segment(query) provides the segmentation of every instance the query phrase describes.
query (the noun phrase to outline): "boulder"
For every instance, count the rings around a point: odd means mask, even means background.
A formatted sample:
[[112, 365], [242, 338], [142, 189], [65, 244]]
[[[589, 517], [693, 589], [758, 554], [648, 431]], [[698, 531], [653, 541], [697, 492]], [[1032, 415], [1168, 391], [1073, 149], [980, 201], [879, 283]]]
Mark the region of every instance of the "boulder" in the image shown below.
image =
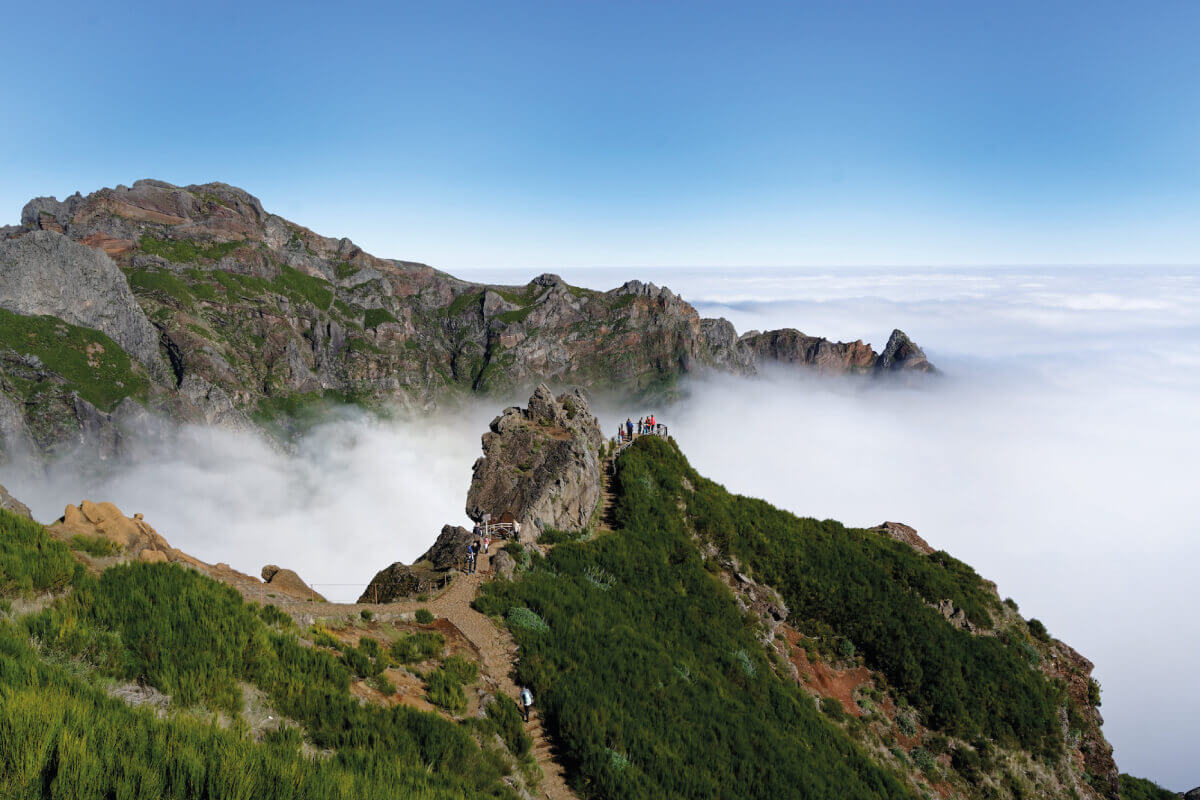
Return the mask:
[[288, 569], [281, 568], [275, 565], [263, 566], [262, 573], [263, 580], [272, 592], [284, 594], [290, 597], [303, 600], [313, 600], [324, 602], [325, 598], [305, 583], [295, 571]]
[[497, 519], [507, 511], [522, 525], [522, 539], [534, 540], [544, 526], [576, 532], [587, 528], [601, 495], [599, 451], [604, 439], [584, 395], [578, 390], [556, 396], [542, 383], [531, 396], [527, 408], [510, 407], [492, 421], [489, 432], [482, 437], [484, 455], [476, 461], [465, 508], [469, 517], [479, 522], [486, 513]]
[[516, 569], [516, 564], [515, 560], [511, 554], [503, 550], [499, 550], [491, 555], [490, 563], [494, 573], [498, 577], [510, 579], [514, 576]]
[[467, 547], [475, 541], [475, 537], [472, 532], [460, 526], [445, 525], [432, 546], [422, 555], [417, 559], [415, 563], [427, 562], [432, 569], [442, 571], [456, 568], [464, 560]]
[[26, 518], [32, 519], [32, 515], [28, 507], [8, 493], [4, 486], [0, 485], [0, 509], [2, 509]]
[[1180, 795], [1183, 800], [1200, 800], [1200, 787], [1198, 787]]
[[408, 566], [400, 562], [396, 562], [376, 574], [363, 593], [358, 599], [357, 603], [388, 603], [408, 598], [414, 595], [434, 590], [445, 577], [429, 570], [422, 570]]

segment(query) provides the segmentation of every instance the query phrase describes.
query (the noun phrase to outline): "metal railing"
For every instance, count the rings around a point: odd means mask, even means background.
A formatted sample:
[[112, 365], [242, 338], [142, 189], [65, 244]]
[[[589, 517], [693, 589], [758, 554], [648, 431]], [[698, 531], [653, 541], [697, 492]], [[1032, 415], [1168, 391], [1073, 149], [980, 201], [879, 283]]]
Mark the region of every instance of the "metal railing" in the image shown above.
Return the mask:
[[613, 437], [610, 441], [615, 447], [611, 454], [610, 471], [615, 473], [615, 466], [616, 458], [639, 438], [643, 436], [656, 436], [664, 438], [669, 436], [668, 426], [660, 423], [652, 427], [646, 426], [640, 431], [635, 430], [630, 437], [623, 433], [618, 437]]

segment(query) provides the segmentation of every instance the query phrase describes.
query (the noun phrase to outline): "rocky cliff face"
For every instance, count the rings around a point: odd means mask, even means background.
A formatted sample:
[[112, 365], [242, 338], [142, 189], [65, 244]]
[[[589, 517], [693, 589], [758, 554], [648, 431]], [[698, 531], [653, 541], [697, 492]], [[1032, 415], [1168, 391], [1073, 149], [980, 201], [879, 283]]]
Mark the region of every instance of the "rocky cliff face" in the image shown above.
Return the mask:
[[482, 437], [484, 455], [475, 463], [466, 506], [467, 515], [478, 522], [487, 513], [495, 520], [508, 512], [523, 525], [522, 538], [533, 542], [543, 528], [578, 531], [587, 527], [601, 497], [600, 450], [605, 440], [584, 396], [580, 391], [555, 396], [545, 384], [538, 386], [525, 409], [510, 407], [491, 422], [490, 431]]
[[[512, 392], [544, 381], [637, 393], [668, 388], [679, 375], [712, 370], [747, 375], [768, 363], [854, 373], [930, 370], [922, 352], [899, 332], [881, 356], [862, 342], [836, 343], [788, 329], [739, 337], [728, 320], [702, 319], [694, 308], [668, 289], [634, 280], [605, 293], [571, 286], [555, 275], [541, 275], [523, 286], [494, 286], [463, 282], [423, 264], [374, 257], [347, 239], [329, 239], [266, 211], [253, 195], [222, 183], [178, 187], [158, 181], [145, 180], [66, 199], [36, 198], [24, 207], [20, 225], [0, 229], [0, 307], [22, 315], [47, 314], [106, 334], [149, 374], [149, 389], [124, 391], [141, 405], [189, 421], [242, 425], [251, 412], [263, 421], [307, 403], [337, 401], [428, 408], [457, 393]], [[61, 369], [27, 370], [20, 336], [5, 336], [0, 346], [0, 391], [20, 409], [42, 384], [63, 384]], [[40, 422], [28, 418], [7, 439], [25, 437], [41, 450], [78, 438], [84, 424], [68, 395], [56, 405], [43, 405]], [[113, 379], [107, 383], [120, 396], [124, 382]]]

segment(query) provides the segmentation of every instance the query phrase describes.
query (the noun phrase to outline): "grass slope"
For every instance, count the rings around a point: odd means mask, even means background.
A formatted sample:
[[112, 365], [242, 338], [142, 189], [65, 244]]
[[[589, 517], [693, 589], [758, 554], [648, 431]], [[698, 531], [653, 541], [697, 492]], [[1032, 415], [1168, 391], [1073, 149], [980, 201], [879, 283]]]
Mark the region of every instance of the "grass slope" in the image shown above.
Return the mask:
[[122, 399], [129, 396], [140, 397], [148, 390], [149, 382], [144, 374], [135, 370], [133, 362], [123, 348], [105, 334], [93, 329], [72, 325], [52, 316], [24, 316], [0, 309], [0, 348], [10, 349], [21, 356], [33, 355], [40, 359], [46, 370], [60, 375], [69, 388], [102, 410], [109, 411]]
[[[405, 707], [384, 708], [362, 704], [349, 693], [351, 675], [371, 647], [361, 647], [341, 656], [302, 644], [289, 621], [276, 611], [247, 605], [233, 589], [177, 565], [132, 563], [107, 569], [97, 580], [77, 566], [65, 545], [50, 540], [42, 527], [0, 510], [0, 585], [6, 597], [71, 586], [71, 591], [40, 612], [16, 622], [0, 618], [0, 796], [18, 798], [369, 798], [395, 796], [430, 798], [507, 798], [512, 792], [500, 782], [503, 769], [495, 753], [479, 749], [467, 727]], [[284, 731], [253, 742], [239, 721], [244, 685], [257, 686], [281, 714], [302, 724], [310, 743], [332, 755], [313, 760], [300, 752], [301, 735]], [[173, 712], [166, 720], [108, 697], [102, 687], [114, 678], [149, 685], [170, 694]], [[233, 723], [225, 728], [213, 724], [210, 709]]]

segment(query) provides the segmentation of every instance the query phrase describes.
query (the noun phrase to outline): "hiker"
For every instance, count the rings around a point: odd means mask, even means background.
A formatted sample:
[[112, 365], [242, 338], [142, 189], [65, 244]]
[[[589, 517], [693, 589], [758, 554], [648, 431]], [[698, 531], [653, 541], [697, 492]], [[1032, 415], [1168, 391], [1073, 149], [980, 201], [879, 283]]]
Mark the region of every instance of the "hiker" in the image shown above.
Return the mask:
[[618, 426], [617, 444], [619, 445], [623, 442], [624, 436], [624, 426], [619, 423]]
[[483, 539], [483, 551], [485, 554], [489, 552], [489, 549], [491, 541], [490, 537], [486, 536]]
[[478, 556], [482, 548], [481, 542], [477, 539], [472, 545], [473, 554], [472, 565], [472, 572], [476, 571], [477, 568]]
[[474, 545], [468, 545], [466, 557], [466, 570], [467, 574], [473, 574], [475, 571], [475, 556]]
[[533, 704], [533, 697], [531, 692], [528, 687], [522, 687], [520, 692], [521, 708], [524, 721], [527, 723], [529, 722], [530, 709]]
[[645, 418], [639, 418], [638, 425], [638, 434], [641, 435], [645, 432]]
[[632, 439], [633, 435], [633, 423], [631, 418], [627, 418], [626, 424], [627, 434], [627, 438]]

